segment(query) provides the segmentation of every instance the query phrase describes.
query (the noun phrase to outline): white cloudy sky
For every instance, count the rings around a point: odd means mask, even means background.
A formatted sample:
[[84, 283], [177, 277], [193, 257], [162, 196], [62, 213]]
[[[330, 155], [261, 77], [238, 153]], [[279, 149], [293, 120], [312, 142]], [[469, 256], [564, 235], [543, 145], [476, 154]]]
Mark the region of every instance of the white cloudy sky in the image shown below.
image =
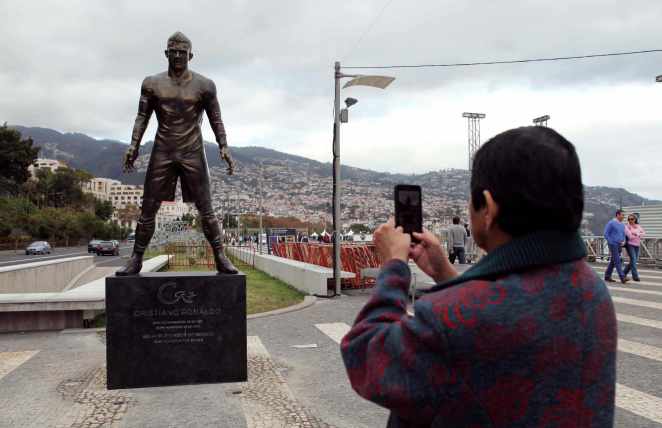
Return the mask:
[[[82, 132], [97, 137], [129, 141], [142, 77], [165, 70], [168, 64], [162, 52], [169, 35], [180, 29], [192, 39], [195, 57], [190, 68], [216, 81], [231, 146], [259, 145], [324, 161], [331, 160], [332, 66], [336, 59], [347, 65], [379, 65], [460, 62], [576, 55], [606, 52], [662, 48], [662, 2], [655, 0], [582, 0], [561, 2], [549, 0], [419, 0], [415, 2], [400, 0], [328, 1], [324, 0], [128, 1], [43, 1], [1, 0], [0, 33], [0, 122], [49, 127], [65, 132]], [[481, 129], [484, 139], [508, 128], [529, 124], [533, 117], [549, 113], [552, 125], [578, 147], [586, 184], [624, 187], [648, 197], [662, 199], [662, 84], [655, 86], [654, 77], [662, 72], [662, 53], [601, 59], [452, 69], [406, 69], [388, 70], [397, 80], [385, 91], [369, 88], [349, 88], [341, 95], [357, 97], [360, 103], [352, 108], [350, 122], [342, 127], [342, 161], [349, 165], [383, 171], [412, 173], [444, 168], [466, 168], [466, 122], [460, 117], [463, 110], [487, 113]], [[209, 128], [205, 125], [205, 138], [214, 139]], [[154, 122], [144, 139], [152, 139]]]

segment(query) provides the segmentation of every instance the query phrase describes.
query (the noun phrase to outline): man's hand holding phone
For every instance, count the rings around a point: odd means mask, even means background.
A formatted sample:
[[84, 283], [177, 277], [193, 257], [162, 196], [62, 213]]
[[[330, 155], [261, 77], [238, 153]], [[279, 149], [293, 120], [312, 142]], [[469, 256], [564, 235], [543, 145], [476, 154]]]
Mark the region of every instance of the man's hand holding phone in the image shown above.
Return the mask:
[[394, 218], [391, 217], [388, 222], [381, 225], [377, 228], [373, 235], [373, 240], [377, 251], [383, 262], [394, 259], [402, 260], [406, 263], [408, 262], [411, 243], [411, 238], [409, 234], [404, 233], [402, 227], [396, 227]]
[[431, 277], [437, 282], [441, 282], [455, 277], [459, 274], [450, 263], [446, 254], [436, 236], [429, 231], [424, 229], [423, 233], [413, 232], [414, 236], [419, 242], [410, 248], [409, 257], [414, 260], [417, 266], [425, 273]]

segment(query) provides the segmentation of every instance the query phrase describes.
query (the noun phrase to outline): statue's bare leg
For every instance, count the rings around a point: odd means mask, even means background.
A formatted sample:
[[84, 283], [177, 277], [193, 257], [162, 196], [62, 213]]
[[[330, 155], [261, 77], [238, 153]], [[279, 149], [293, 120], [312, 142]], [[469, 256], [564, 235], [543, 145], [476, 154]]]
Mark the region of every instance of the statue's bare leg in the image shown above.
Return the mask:
[[126, 266], [117, 271], [116, 275], [121, 276], [138, 274], [142, 267], [144, 253], [151, 239], [155, 229], [155, 221], [156, 215], [161, 205], [161, 201], [157, 201], [153, 199], [143, 199], [141, 214], [136, 228], [133, 252]]
[[206, 199], [201, 201], [196, 201], [196, 207], [199, 211], [203, 232], [213, 250], [216, 267], [219, 273], [235, 274], [239, 272], [230, 261], [223, 253], [223, 247], [222, 238], [218, 222], [211, 205], [211, 201]]

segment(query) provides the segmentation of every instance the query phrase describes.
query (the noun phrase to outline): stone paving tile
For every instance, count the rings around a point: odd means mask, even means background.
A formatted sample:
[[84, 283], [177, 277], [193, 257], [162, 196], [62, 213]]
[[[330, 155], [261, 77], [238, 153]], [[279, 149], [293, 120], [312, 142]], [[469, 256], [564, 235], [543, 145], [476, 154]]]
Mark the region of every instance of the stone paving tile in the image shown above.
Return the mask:
[[277, 366], [270, 357], [263, 355], [249, 355], [248, 362], [248, 381], [241, 390], [242, 403], [246, 417], [247, 427], [254, 428], [335, 428], [314, 415], [310, 410], [306, 408], [293, 396], [280, 372], [282, 368]]
[[15, 369], [27, 361], [40, 351], [34, 350], [32, 351], [1, 352], [0, 353], [0, 379], [1, 379]]
[[73, 401], [69, 411], [60, 418], [54, 426], [59, 428], [108, 427], [117, 426], [131, 405], [136, 405], [136, 400], [129, 393], [117, 391], [107, 391], [106, 386], [106, 368], [104, 366], [89, 372], [79, 379], [66, 379], [58, 385], [57, 391], [64, 399]]

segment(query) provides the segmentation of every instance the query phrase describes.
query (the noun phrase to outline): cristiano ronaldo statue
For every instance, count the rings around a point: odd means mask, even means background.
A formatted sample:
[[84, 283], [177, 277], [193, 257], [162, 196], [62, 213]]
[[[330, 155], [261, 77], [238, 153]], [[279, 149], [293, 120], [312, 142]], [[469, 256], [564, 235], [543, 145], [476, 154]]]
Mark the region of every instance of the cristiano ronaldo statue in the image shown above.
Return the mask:
[[204, 234], [213, 249], [216, 268], [219, 273], [235, 274], [237, 270], [223, 254], [222, 239], [218, 222], [212, 209], [208, 171], [200, 125], [205, 111], [220, 149], [220, 157], [226, 161], [228, 174], [232, 176], [234, 165], [228, 147], [215, 85], [213, 81], [188, 69], [188, 62], [193, 58], [191, 41], [181, 32], [177, 32], [168, 39], [165, 55], [168, 59], [168, 71], [145, 78], [142, 84], [138, 111], [133, 130], [131, 144], [124, 157], [124, 172], [134, 172], [134, 162], [138, 156], [140, 143], [152, 113], [156, 113], [158, 126], [150, 159], [146, 174], [141, 214], [137, 224], [133, 253], [126, 266], [116, 272], [117, 275], [131, 275], [139, 273], [142, 267], [143, 255], [155, 230], [155, 218], [162, 201], [175, 200], [176, 181], [180, 180], [184, 202], [194, 202], [199, 212]]

